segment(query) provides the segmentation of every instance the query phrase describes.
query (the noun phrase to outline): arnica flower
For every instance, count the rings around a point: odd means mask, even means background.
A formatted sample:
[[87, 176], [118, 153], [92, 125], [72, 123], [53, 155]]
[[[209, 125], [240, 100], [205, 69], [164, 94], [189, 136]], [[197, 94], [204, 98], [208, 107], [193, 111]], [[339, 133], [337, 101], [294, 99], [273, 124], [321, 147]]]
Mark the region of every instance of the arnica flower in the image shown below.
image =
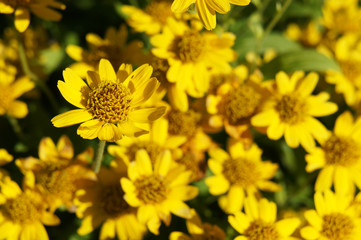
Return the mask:
[[329, 190], [323, 193], [317, 191], [314, 196], [314, 201], [316, 210], [309, 210], [304, 213], [304, 215], [309, 224], [309, 225], [301, 229], [301, 234], [304, 239], [309, 240], [319, 239], [326, 240], [336, 240], [351, 239], [355, 240], [361, 238], [361, 218], [350, 204], [353, 199], [353, 195], [350, 196], [338, 195]]
[[93, 33], [89, 33], [85, 36], [90, 50], [85, 50], [79, 46], [73, 45], [66, 46], [66, 51], [69, 56], [77, 62], [71, 65], [70, 68], [83, 78], [89, 70], [93, 71], [97, 70], [100, 59], [104, 58], [109, 60], [114, 69], [118, 69], [123, 63], [139, 65], [145, 62], [146, 57], [145, 56], [142, 49], [144, 44], [138, 40], [134, 40], [129, 43], [127, 41], [128, 32], [125, 25], [121, 25], [118, 30], [113, 27], [107, 28], [104, 40], [98, 35]]
[[313, 117], [320, 117], [329, 115], [337, 111], [338, 108], [336, 104], [327, 101], [330, 95], [324, 91], [316, 95], [311, 95], [317, 84], [319, 76], [315, 73], [310, 73], [304, 78], [304, 72], [298, 71], [289, 76], [285, 73], [281, 72], [276, 75], [275, 86], [272, 92], [272, 96], [264, 105], [263, 110], [251, 119], [251, 125], [258, 127], [267, 127], [267, 135], [269, 139], [275, 140], [279, 139], [284, 135], [286, 143], [292, 148], [296, 148], [300, 144], [307, 150], [311, 150], [315, 145], [315, 139], [321, 141], [327, 137], [327, 130], [321, 122]]
[[209, 87], [210, 76], [209, 72], [212, 68], [224, 72], [232, 71], [229, 62], [235, 60], [235, 52], [230, 48], [234, 45], [235, 36], [231, 33], [224, 33], [220, 35], [211, 32], [201, 33], [198, 25], [194, 24], [190, 27], [183, 22], [177, 22], [173, 19], [170, 19], [162, 34], [155, 35], [150, 39], [154, 47], [151, 51], [157, 57], [168, 60], [169, 65], [169, 69], [167, 73], [167, 78], [170, 83], [175, 83], [177, 88], [181, 91], [185, 92], [194, 97], [202, 97], [207, 91]]
[[295, 41], [296, 41], [300, 42], [303, 46], [308, 47], [317, 47], [320, 43], [322, 39], [322, 35], [320, 30], [319, 27], [316, 22], [310, 22], [305, 26], [300, 26], [294, 23], [289, 24], [285, 32], [287, 37]]
[[228, 217], [228, 220], [232, 227], [236, 230], [242, 235], [235, 238], [234, 240], [258, 240], [262, 239], [273, 240], [292, 240], [297, 238], [292, 237], [293, 232], [297, 229], [301, 222], [298, 218], [286, 218], [277, 221], [277, 205], [273, 202], [268, 201], [267, 199], [263, 198], [258, 201], [253, 197], [248, 197], [245, 201], [245, 213], [241, 212], [238, 212]]
[[28, 27], [30, 23], [30, 12], [41, 18], [52, 21], [59, 21], [62, 17], [60, 13], [57, 12], [52, 9], [53, 8], [64, 10], [65, 9], [65, 5], [59, 2], [52, 0], [20, 0], [22, 1], [14, 0], [0, 0], [0, 13], [5, 14], [10, 14], [15, 13], [15, 25], [16, 29], [20, 32], [24, 32]]
[[353, 106], [356, 102], [357, 98], [357, 91], [361, 89], [361, 71], [359, 67], [361, 63], [360, 55], [361, 51], [360, 36], [356, 34], [350, 34], [344, 36], [337, 40], [335, 47], [335, 57], [341, 68], [341, 72], [333, 70], [326, 71], [326, 81], [331, 84], [335, 84], [335, 92], [343, 94], [346, 102], [349, 106]]
[[315, 187], [315, 191], [323, 191], [331, 188], [333, 182], [336, 191], [340, 193], [353, 193], [355, 184], [361, 189], [361, 182], [360, 178], [361, 170], [361, 118], [358, 118], [355, 122], [350, 112], [345, 112], [336, 119], [333, 133], [329, 133], [327, 138], [320, 142], [321, 146], [314, 149], [307, 154], [305, 158], [307, 162], [306, 171], [311, 172], [317, 169], [321, 169], [316, 182]]
[[144, 32], [148, 35], [153, 35], [158, 33], [162, 31], [164, 27], [167, 23], [168, 18], [176, 18], [176, 17], [171, 10], [171, 0], [153, 0], [148, 4], [144, 10], [138, 8], [130, 5], [123, 5], [121, 10], [124, 14], [128, 15], [127, 22], [135, 31], [140, 32]]
[[[35, 84], [31, 81], [29, 77], [24, 76], [17, 79], [15, 79], [16, 71], [12, 72], [8, 71], [5, 68], [3, 71], [0, 61], [0, 90], [1, 88], [0, 95], [0, 115], [8, 115], [15, 118], [24, 118], [28, 113], [28, 109], [27, 104], [23, 102], [16, 99], [25, 93], [31, 90], [35, 87]], [[8, 65], [10, 69], [13, 67]]]
[[242, 209], [245, 195], [252, 196], [259, 193], [259, 190], [272, 191], [278, 191], [282, 188], [276, 183], [269, 181], [269, 179], [273, 178], [278, 168], [278, 165], [269, 161], [261, 161], [262, 150], [255, 144], [251, 145], [249, 149], [245, 149], [242, 142], [237, 141], [229, 143], [229, 154], [220, 148], [214, 148], [209, 151], [210, 158], [208, 161], [208, 166], [215, 176], [211, 176], [205, 179], [205, 182], [209, 188], [210, 193], [214, 195], [228, 194], [219, 198], [219, 205], [226, 213], [234, 213]]
[[56, 146], [49, 136], [42, 139], [39, 145], [39, 159], [32, 157], [25, 158], [16, 160], [16, 164], [23, 173], [25, 182], [27, 186], [35, 187], [36, 186], [42, 194], [45, 200], [49, 205], [51, 210], [54, 211], [60, 206], [64, 206], [70, 211], [74, 211], [74, 200], [76, 189], [75, 183], [81, 179], [90, 178], [94, 178], [94, 173], [86, 167], [92, 157], [92, 149], [90, 148], [86, 151], [80, 154], [74, 158], [74, 152], [72, 143], [67, 136], [63, 135], [58, 141]]
[[43, 199], [42, 195], [38, 191], [29, 188], [22, 191], [18, 185], [8, 177], [5, 177], [0, 183], [0, 239], [27, 239], [48, 240], [49, 238], [44, 225], [52, 226], [60, 224], [60, 220], [52, 213], [47, 210], [47, 206]]
[[121, 178], [121, 184], [125, 194], [124, 198], [128, 204], [134, 207], [138, 207], [137, 216], [141, 223], [145, 223], [151, 232], [157, 235], [159, 234], [159, 228], [161, 224], [161, 220], [168, 226], [171, 221], [171, 213], [183, 218], [187, 219], [191, 218], [191, 209], [183, 202], [195, 198], [198, 194], [198, 188], [194, 186], [189, 186], [191, 173], [178, 166], [174, 166], [170, 152], [166, 150], [159, 155], [154, 165], [152, 165], [151, 160], [145, 150], [139, 150], [136, 154], [136, 161], [129, 164], [128, 171], [128, 178]]
[[226, 235], [224, 231], [219, 227], [216, 225], [212, 225], [208, 223], [203, 223], [200, 217], [193, 208], [191, 211], [192, 216], [191, 218], [186, 220], [186, 223], [187, 229], [191, 236], [189, 236], [186, 234], [181, 232], [175, 231], [177, 232], [172, 232], [169, 237], [169, 240], [192, 240], [203, 239], [222, 240], [226, 239]]
[[61, 114], [55, 117], [51, 121], [55, 127], [65, 127], [80, 123], [83, 123], [78, 127], [77, 134], [86, 139], [91, 139], [98, 138], [102, 140], [114, 142], [120, 140], [123, 135], [130, 136], [139, 136], [148, 132], [137, 125], [137, 123], [149, 123], [161, 117], [165, 111], [165, 107], [149, 107], [145, 108], [141, 105], [148, 100], [159, 86], [159, 82], [154, 78], [150, 78], [152, 74], [152, 67], [146, 64], [133, 71], [131, 65], [122, 64], [116, 74], [109, 60], [101, 59], [99, 65], [99, 73], [95, 72], [89, 71], [87, 75], [87, 84], [70, 69], [66, 69], [63, 73], [64, 81], [58, 81], [58, 87], [64, 98], [73, 105], [81, 109], [72, 110]]
[[100, 226], [100, 240], [110, 239], [114, 239], [117, 234], [118, 239], [141, 239], [146, 232], [146, 228], [144, 224], [140, 223], [137, 218], [136, 213], [137, 209], [130, 206], [124, 199], [124, 192], [121, 187], [120, 182], [120, 178], [126, 176], [126, 167], [123, 163], [111, 168], [101, 168], [96, 180], [84, 180], [78, 183], [78, 189], [76, 201], [77, 203], [76, 215], [83, 220], [77, 234], [84, 235], [89, 234]]
[[181, 0], [174, 0], [172, 7], [172, 11], [176, 13], [186, 12], [191, 4], [195, 3], [196, 5], [197, 12], [203, 24], [207, 30], [213, 30], [216, 26], [216, 12], [223, 14], [229, 12], [231, 7], [230, 4], [240, 5], [241, 6], [245, 6], [249, 4], [251, 0], [185, 0], [187, 1]]

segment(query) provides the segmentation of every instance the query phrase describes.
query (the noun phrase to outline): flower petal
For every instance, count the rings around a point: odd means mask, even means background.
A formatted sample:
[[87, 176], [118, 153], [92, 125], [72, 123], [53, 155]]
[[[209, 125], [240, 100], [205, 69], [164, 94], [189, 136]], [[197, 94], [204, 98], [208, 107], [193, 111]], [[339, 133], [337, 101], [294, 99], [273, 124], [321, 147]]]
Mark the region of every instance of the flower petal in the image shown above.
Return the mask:
[[75, 110], [67, 111], [67, 112], [60, 114], [51, 119], [51, 121], [55, 127], [65, 127], [73, 125], [87, 121], [93, 118], [93, 117], [87, 110], [81, 109], [77, 109]]

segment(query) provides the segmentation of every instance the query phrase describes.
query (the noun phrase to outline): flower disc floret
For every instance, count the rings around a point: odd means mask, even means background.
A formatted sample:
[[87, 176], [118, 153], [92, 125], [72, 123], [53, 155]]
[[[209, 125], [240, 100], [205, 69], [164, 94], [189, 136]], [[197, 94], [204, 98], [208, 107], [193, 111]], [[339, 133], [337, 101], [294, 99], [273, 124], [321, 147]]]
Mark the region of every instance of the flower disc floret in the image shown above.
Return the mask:
[[168, 18], [173, 16], [173, 14], [171, 10], [171, 5], [170, 1], [166, 0], [156, 0], [150, 2], [145, 9], [145, 12], [151, 16], [157, 21], [164, 25], [168, 22], [167, 21]]
[[354, 225], [352, 219], [348, 216], [344, 214], [340, 213], [331, 213], [323, 216], [323, 221], [321, 233], [322, 235], [327, 237], [329, 240], [333, 240], [348, 239], [352, 233], [354, 228]]
[[198, 113], [192, 110], [186, 111], [188, 112], [182, 112], [177, 110], [174, 110], [170, 111], [167, 117], [168, 117], [169, 125], [169, 133], [175, 135], [180, 135], [191, 136], [195, 134], [197, 127], [197, 126], [201, 119], [201, 115]]
[[351, 138], [344, 138], [333, 135], [324, 143], [323, 148], [325, 155], [325, 159], [327, 164], [334, 164], [347, 167], [353, 165], [358, 162], [361, 156], [360, 148], [356, 142]]
[[299, 123], [297, 122], [301, 121], [304, 114], [305, 109], [305, 105], [299, 97], [294, 95], [289, 94], [283, 96], [277, 101], [276, 106], [276, 110], [278, 111], [280, 119], [284, 122], [290, 124]]
[[130, 208], [130, 207], [126, 202], [123, 197], [124, 197], [124, 192], [121, 187], [119, 183], [115, 185], [104, 186], [101, 190], [100, 196], [101, 198], [100, 202], [100, 206], [108, 215], [113, 216], [118, 216], [119, 214], [123, 214], [127, 212]]
[[40, 218], [39, 210], [33, 202], [24, 194], [22, 194], [13, 199], [9, 199], [6, 203], [6, 204], [1, 207], [4, 211], [6, 216], [10, 218], [12, 221], [20, 224], [27, 223], [32, 223], [39, 220]]
[[258, 169], [256, 162], [245, 159], [229, 159], [223, 162], [223, 172], [224, 176], [228, 179], [231, 184], [235, 184], [240, 185], [240, 186], [245, 188], [256, 184], [257, 181], [260, 177], [260, 173], [257, 171]]
[[270, 223], [263, 222], [262, 220], [254, 220], [250, 225], [245, 231], [244, 234], [247, 238], [249, 240], [261, 240], [259, 239], [266, 240], [275, 240], [279, 239], [279, 234], [274, 224]]
[[197, 31], [193, 30], [189, 30], [185, 32], [183, 36], [179, 36], [177, 37], [173, 40], [173, 44], [171, 46], [172, 50], [175, 52], [177, 57], [183, 62], [197, 62], [202, 54], [204, 50], [205, 43], [206, 43], [203, 36]]
[[137, 196], [140, 200], [147, 204], [150, 203], [157, 203], [162, 202], [165, 198], [166, 200], [167, 189], [164, 180], [159, 177], [160, 176], [154, 175], [150, 175], [152, 176], [147, 176], [136, 180], [134, 183], [138, 193]]

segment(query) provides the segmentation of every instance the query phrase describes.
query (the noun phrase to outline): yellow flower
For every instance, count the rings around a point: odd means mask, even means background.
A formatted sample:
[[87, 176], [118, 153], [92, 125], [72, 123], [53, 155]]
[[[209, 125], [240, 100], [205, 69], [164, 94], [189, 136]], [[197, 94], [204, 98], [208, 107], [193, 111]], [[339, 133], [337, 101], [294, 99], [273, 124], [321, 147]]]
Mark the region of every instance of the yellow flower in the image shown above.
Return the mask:
[[81, 109], [68, 111], [57, 116], [51, 120], [55, 127], [64, 127], [82, 123], [78, 128], [77, 134], [86, 139], [93, 139], [98, 137], [100, 140], [111, 141], [116, 141], [122, 138], [122, 135], [131, 136], [139, 136], [148, 132], [135, 124], [140, 123], [148, 123], [161, 117], [165, 111], [165, 107], [151, 107], [145, 108], [141, 105], [150, 98], [159, 85], [159, 82], [154, 78], [150, 78], [152, 74], [152, 67], [145, 64], [133, 71], [131, 65], [122, 64], [116, 74], [110, 62], [105, 59], [101, 59], [99, 65], [99, 73], [90, 71], [88, 73], [86, 83], [70, 69], [66, 69], [63, 73], [65, 81], [58, 81], [58, 87], [64, 98], [73, 105]]
[[77, 232], [81, 235], [85, 235], [92, 232], [101, 225], [99, 240], [114, 239], [116, 234], [119, 239], [141, 239], [146, 232], [146, 227], [138, 221], [136, 214], [137, 209], [130, 206], [124, 199], [124, 192], [121, 187], [120, 182], [120, 178], [126, 175], [126, 166], [123, 164], [111, 169], [102, 168], [97, 176], [98, 180], [91, 180], [83, 181], [78, 184], [77, 201], [77, 205], [78, 207], [76, 211], [77, 216], [82, 219], [82, 223]]
[[178, 13], [184, 12], [188, 9], [191, 4], [195, 3], [198, 14], [203, 24], [207, 30], [213, 30], [216, 26], [216, 12], [223, 14], [229, 12], [231, 7], [230, 4], [233, 4], [243, 6], [250, 4], [250, 0], [174, 0], [172, 7], [172, 11]]
[[209, 188], [210, 194], [217, 195], [226, 193], [228, 194], [219, 198], [219, 205], [226, 213], [234, 213], [242, 209], [245, 195], [251, 196], [259, 192], [259, 190], [274, 191], [279, 191], [281, 186], [268, 180], [273, 178], [278, 168], [278, 165], [269, 161], [261, 161], [262, 150], [255, 144], [251, 145], [249, 149], [245, 149], [243, 143], [236, 141], [229, 145], [229, 154], [220, 148], [214, 148], [209, 151], [210, 158], [208, 161], [208, 165], [214, 176], [206, 178], [205, 182]]
[[319, 76], [315, 73], [309, 73], [305, 78], [303, 72], [296, 72], [290, 76], [281, 71], [276, 76], [275, 85], [272, 94], [273, 95], [265, 104], [263, 110], [251, 119], [251, 125], [258, 127], [267, 127], [267, 135], [269, 139], [275, 140], [279, 139], [284, 135], [286, 142], [290, 147], [295, 148], [301, 144], [307, 151], [315, 147], [315, 142], [314, 138], [321, 141], [327, 137], [327, 130], [321, 122], [313, 117], [320, 117], [329, 115], [337, 111], [338, 108], [336, 104], [327, 101], [329, 98], [329, 94], [323, 91], [317, 95], [311, 95], [317, 84]]
[[20, 32], [24, 32], [28, 27], [30, 23], [30, 12], [41, 18], [52, 21], [59, 21], [62, 15], [52, 9], [53, 8], [64, 10], [65, 9], [65, 5], [56, 1], [52, 0], [25, 0], [20, 1], [16, 0], [0, 0], [0, 13], [5, 14], [10, 14], [15, 13], [15, 25], [16, 29]]
[[47, 210], [47, 205], [45, 204], [41, 194], [35, 190], [29, 188], [22, 191], [19, 186], [8, 177], [5, 177], [0, 183], [0, 239], [12, 239], [16, 240], [19, 239], [30, 240], [34, 239], [41, 240], [49, 240], [48, 235], [44, 226], [45, 225], [52, 226], [57, 225], [61, 222], [55, 215]]
[[323, 193], [317, 191], [314, 197], [314, 201], [316, 210], [309, 210], [304, 213], [304, 215], [309, 224], [309, 225], [301, 229], [301, 234], [304, 239], [309, 240], [319, 239], [328, 240], [361, 239], [361, 220], [354, 208], [350, 206], [353, 196], [342, 196], [335, 194], [329, 190]]
[[24, 180], [27, 186], [38, 187], [44, 197], [48, 203], [52, 211], [63, 205], [70, 211], [74, 211], [74, 204], [73, 202], [76, 189], [75, 182], [87, 178], [93, 178], [94, 176], [92, 171], [86, 167], [87, 164], [92, 157], [92, 150], [90, 147], [88, 150], [74, 158], [73, 145], [67, 136], [63, 135], [58, 141], [56, 146], [49, 136], [42, 139], [39, 145], [39, 159], [31, 157], [16, 160], [16, 164], [24, 174]]
[[79, 46], [73, 45], [66, 46], [66, 51], [69, 56], [77, 62], [71, 65], [70, 68], [83, 78], [86, 76], [87, 71], [97, 71], [100, 59], [104, 58], [109, 60], [114, 68], [114, 69], [118, 69], [121, 65], [123, 63], [139, 65], [146, 62], [146, 59], [142, 49], [144, 44], [139, 40], [135, 40], [127, 44], [128, 31], [125, 25], [121, 25], [118, 31], [113, 27], [108, 28], [105, 34], [105, 38], [103, 39], [95, 33], [89, 33], [85, 36], [90, 50], [85, 50]]
[[[229, 63], [235, 59], [235, 52], [230, 48], [234, 45], [235, 36], [231, 33], [224, 33], [220, 36], [214, 33], [209, 32], [205, 33], [200, 32], [201, 29], [194, 24], [190, 27], [183, 22], [177, 22], [174, 20], [170, 19], [162, 34], [155, 35], [150, 39], [155, 48], [151, 50], [155, 56], [163, 59], [167, 59], [169, 64], [169, 69], [167, 73], [167, 78], [169, 82], [176, 84], [176, 88], [182, 92], [186, 91], [190, 95], [194, 97], [202, 97], [207, 91], [209, 87], [210, 76], [209, 72], [212, 68], [224, 72], [229, 72], [231, 69]], [[173, 97], [176, 99], [179, 97]]]
[[8, 150], [0, 148], [0, 166], [4, 165], [12, 161], [13, 160], [13, 156], [6, 151]]
[[287, 37], [295, 41], [296, 41], [300, 42], [303, 46], [308, 47], [316, 47], [321, 42], [322, 38], [321, 32], [315, 22], [309, 22], [305, 27], [301, 27], [298, 25], [293, 23], [288, 25], [285, 33]]
[[350, 112], [345, 112], [337, 118], [333, 133], [328, 133], [328, 137], [319, 143], [321, 146], [314, 149], [305, 157], [307, 162], [306, 171], [311, 172], [317, 169], [321, 169], [315, 185], [315, 191], [323, 191], [331, 188], [333, 182], [336, 191], [342, 193], [354, 193], [354, 183], [361, 189], [360, 173], [361, 175], [361, 118], [359, 118], [354, 122], [353, 117]]
[[191, 212], [192, 216], [191, 218], [186, 220], [186, 224], [188, 232], [192, 235], [188, 237], [188, 235], [181, 232], [172, 232], [169, 237], [169, 240], [194, 240], [203, 239], [222, 240], [226, 239], [226, 235], [224, 231], [216, 225], [212, 225], [208, 223], [202, 223], [201, 219], [198, 215], [194, 209], [192, 209]]
[[258, 201], [253, 197], [248, 197], [245, 201], [245, 213], [241, 212], [235, 213], [234, 216], [229, 216], [228, 220], [232, 227], [242, 234], [242, 235], [235, 238], [234, 240], [258, 240], [262, 239], [273, 240], [292, 240], [296, 238], [289, 236], [297, 229], [301, 222], [298, 218], [287, 218], [277, 221], [277, 205], [273, 202], [268, 201], [267, 199], [263, 198]]
[[171, 221], [171, 213], [183, 218], [191, 218], [191, 210], [184, 202], [192, 199], [198, 195], [198, 188], [193, 186], [188, 186], [191, 175], [191, 171], [184, 171], [184, 169], [174, 165], [169, 151], [166, 150], [160, 154], [153, 165], [149, 156], [145, 150], [139, 150], [136, 154], [136, 161], [129, 164], [128, 171], [128, 178], [122, 178], [121, 183], [122, 187], [125, 192], [124, 198], [128, 204], [134, 207], [139, 207], [137, 214], [139, 220], [147, 225], [148, 229], [155, 234], [159, 235], [159, 228], [161, 224], [161, 220], [168, 226]]
[[[24, 118], [28, 113], [28, 109], [27, 104], [23, 102], [16, 99], [25, 93], [33, 89], [35, 85], [30, 79], [30, 78], [25, 76], [15, 79], [16, 71], [9, 71], [8, 67], [13, 68], [12, 66], [4, 64], [0, 60], [0, 90], [1, 88], [0, 95], [0, 115], [4, 115], [6, 114], [13, 117], [18, 118]], [[4, 66], [4, 70], [2, 69]]]
[[133, 6], [127, 5], [123, 5], [121, 9], [123, 13], [129, 16], [126, 20], [128, 24], [138, 32], [144, 32], [149, 35], [153, 35], [158, 33], [162, 31], [167, 22], [167, 18], [175, 18], [175, 16], [171, 10], [171, 4], [170, 0], [152, 0], [147, 6], [144, 10], [138, 8]]

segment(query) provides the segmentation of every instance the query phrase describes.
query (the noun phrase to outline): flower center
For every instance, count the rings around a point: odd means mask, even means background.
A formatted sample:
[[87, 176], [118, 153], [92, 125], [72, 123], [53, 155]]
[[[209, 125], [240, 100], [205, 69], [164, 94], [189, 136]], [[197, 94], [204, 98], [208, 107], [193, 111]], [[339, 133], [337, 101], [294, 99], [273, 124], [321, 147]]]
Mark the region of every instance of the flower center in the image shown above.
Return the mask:
[[180, 158], [175, 160], [176, 162], [185, 166], [188, 171], [189, 169], [192, 173], [191, 179], [194, 180], [199, 179], [201, 178], [203, 173], [202, 170], [205, 170], [206, 167], [204, 162], [199, 161], [196, 157], [195, 154], [189, 151], [188, 151]]
[[108, 123], [116, 123], [124, 121], [127, 119], [130, 110], [132, 98], [129, 91], [121, 84], [114, 83], [110, 82], [102, 82], [99, 86], [90, 93], [87, 103], [87, 109], [95, 118]]
[[169, 68], [169, 64], [167, 59], [154, 58], [151, 64], [153, 68], [153, 77], [156, 77], [162, 85], [166, 84], [168, 82], [166, 76], [166, 74]]
[[158, 203], [166, 199], [167, 190], [165, 184], [162, 179], [159, 176], [153, 175], [149, 176], [148, 176], [135, 180], [134, 184], [138, 192], [137, 197], [146, 204], [151, 203], [149, 204]]
[[130, 160], [130, 161], [134, 161], [135, 160], [136, 152], [141, 149], [145, 149], [148, 154], [149, 155], [152, 162], [154, 164], [157, 157], [162, 152], [163, 148], [157, 144], [153, 142], [147, 141], [141, 141], [134, 143], [127, 148], [127, 152], [126, 153]]
[[216, 94], [217, 92], [218, 86], [219, 88], [222, 84], [230, 82], [237, 79], [237, 76], [233, 73], [223, 74], [225, 73], [219, 73], [215, 74], [212, 74], [211, 77], [210, 81], [209, 88], [208, 92], [211, 94]]
[[252, 240], [275, 240], [279, 239], [279, 234], [277, 230], [274, 225], [270, 223], [266, 223], [260, 220], [254, 220], [250, 225], [245, 231], [244, 235], [248, 237], [247, 239]]
[[231, 184], [236, 184], [241, 186], [242, 187], [247, 187], [255, 184], [255, 183], [259, 177], [260, 174], [257, 168], [256, 162], [245, 159], [239, 158], [241, 159], [229, 159], [224, 161], [223, 164], [223, 175], [228, 179]]
[[179, 36], [175, 38], [172, 45], [171, 50], [176, 53], [177, 57], [183, 62], [197, 62], [204, 51], [205, 41], [201, 34], [199, 32], [190, 30], [185, 32], [183, 36]]
[[173, 110], [168, 113], [169, 128], [169, 133], [173, 135], [178, 135], [193, 136], [197, 130], [197, 126], [201, 119], [201, 114], [196, 112], [192, 110], [186, 111], [188, 112], [183, 112], [177, 110]]
[[321, 234], [331, 240], [349, 239], [350, 236], [354, 228], [354, 225], [350, 217], [341, 213], [332, 213], [323, 216], [323, 223], [322, 227]]
[[5, 216], [9, 217], [11, 221], [18, 223], [31, 223], [38, 220], [40, 217], [40, 210], [34, 203], [26, 194], [22, 193], [21, 195], [17, 196], [18, 197], [14, 199], [10, 199], [0, 208], [5, 211]]
[[347, 166], [351, 166], [358, 162], [361, 156], [361, 153], [360, 148], [356, 142], [354, 140], [345, 138], [338, 137], [334, 135], [332, 135], [325, 143], [323, 147], [327, 164], [335, 164], [347, 167]]
[[244, 120], [244, 118], [250, 117], [255, 111], [259, 104], [261, 100], [261, 96], [253, 87], [243, 84], [233, 91], [231, 91], [229, 95], [222, 101], [221, 106], [224, 106], [224, 113], [228, 120], [232, 124], [239, 124], [241, 120]]
[[165, 0], [155, 0], [157, 1], [153, 1], [146, 7], [145, 12], [147, 13], [155, 19], [155, 21], [159, 22], [164, 25], [168, 22], [167, 21], [168, 18], [173, 16], [173, 14], [171, 10], [171, 5], [173, 4], [169, 1]]
[[297, 97], [299, 96], [291, 95], [283, 95], [281, 99], [277, 101], [275, 109], [279, 114], [280, 120], [286, 123], [293, 124], [298, 123], [302, 118], [305, 111], [305, 104]]
[[341, 67], [343, 73], [349, 81], [353, 82], [356, 86], [361, 87], [361, 82], [356, 82], [356, 81], [361, 75], [361, 69], [359, 68], [360, 64], [358, 61], [344, 60], [346, 61], [339, 61], [339, 63]]
[[123, 196], [124, 196], [124, 192], [122, 189], [120, 184], [116, 184], [114, 185], [104, 186], [102, 187], [100, 197], [101, 195], [100, 205], [103, 210], [109, 215], [114, 217], [127, 212], [130, 208], [130, 207], [124, 199]]
[[204, 233], [200, 235], [192, 235], [193, 238], [191, 239], [198, 240], [222, 240], [226, 239], [225, 233], [218, 227], [215, 225], [211, 225], [207, 223], [206, 222], [203, 226], [204, 230]]

